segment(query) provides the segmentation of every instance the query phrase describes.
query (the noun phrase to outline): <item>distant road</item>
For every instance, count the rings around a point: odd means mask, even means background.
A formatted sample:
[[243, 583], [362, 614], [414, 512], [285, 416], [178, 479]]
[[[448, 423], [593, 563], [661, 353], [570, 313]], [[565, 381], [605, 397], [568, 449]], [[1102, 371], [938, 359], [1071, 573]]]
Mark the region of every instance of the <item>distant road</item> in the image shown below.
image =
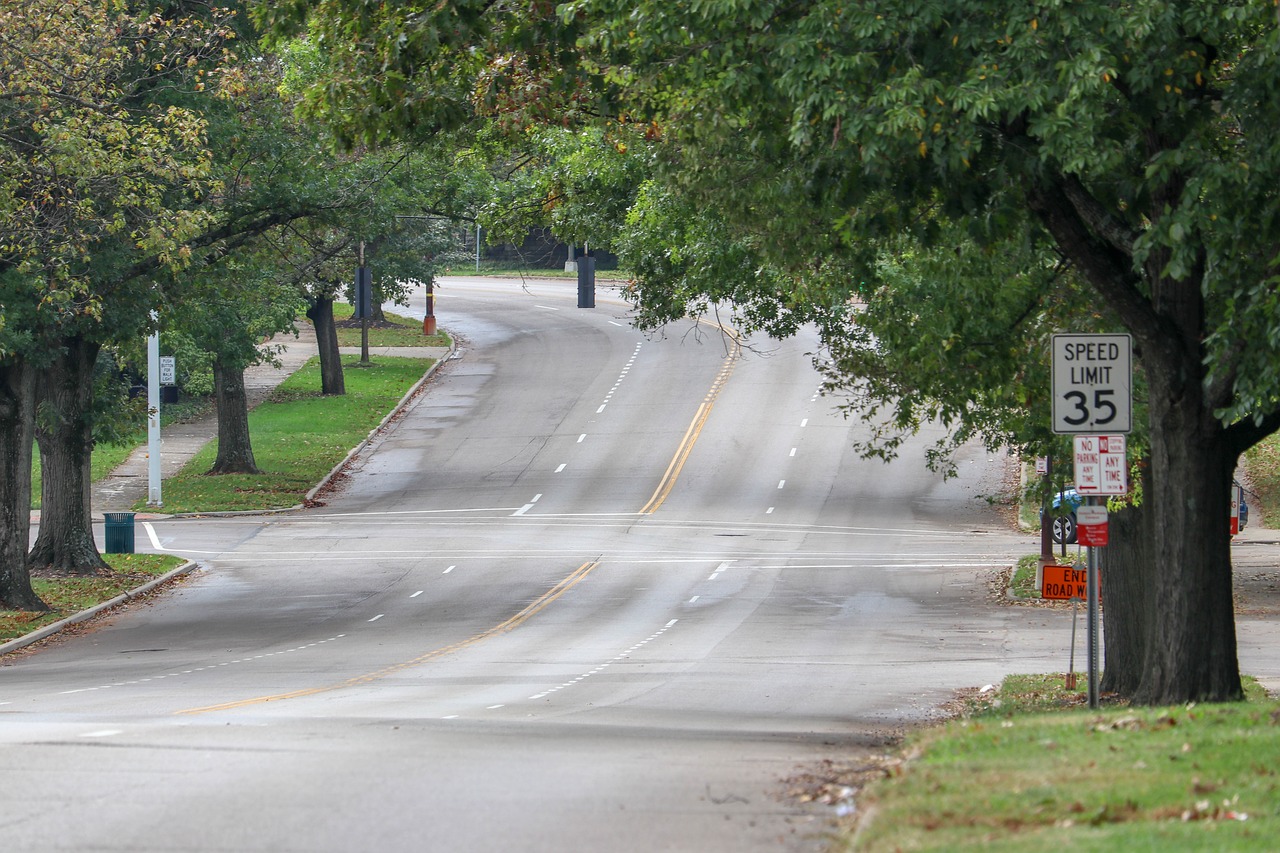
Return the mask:
[[743, 351], [711, 325], [682, 325], [648, 337], [629, 327], [625, 305], [602, 287], [594, 310], [577, 310], [575, 283], [456, 278], [442, 281], [435, 308], [441, 326], [459, 338], [460, 353], [357, 462], [323, 507], [285, 515], [156, 521], [137, 535], [139, 546], [193, 555], [203, 566], [189, 581], [101, 627], [0, 667], [0, 772], [9, 782], [0, 812], [7, 847], [16, 850], [313, 850], [728, 851], [820, 849], [830, 811], [786, 800], [784, 779], [825, 758], [846, 759], [876, 746], [900, 725], [928, 718], [955, 688], [993, 683], [1008, 672], [1063, 669], [1070, 619], [990, 606], [987, 584], [994, 569], [1038, 548], [1034, 538], [1011, 532], [981, 497], [998, 486], [1002, 463], [975, 449], [949, 484], [923, 470], [920, 441], [894, 465], [860, 461], [848, 446], [861, 427], [819, 396], [810, 339], [753, 342]]

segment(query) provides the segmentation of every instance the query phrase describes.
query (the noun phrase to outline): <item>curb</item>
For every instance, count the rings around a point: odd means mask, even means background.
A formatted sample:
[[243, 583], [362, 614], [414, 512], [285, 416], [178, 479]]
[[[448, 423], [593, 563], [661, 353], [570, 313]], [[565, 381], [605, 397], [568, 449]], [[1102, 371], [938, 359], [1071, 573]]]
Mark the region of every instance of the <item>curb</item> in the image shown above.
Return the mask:
[[0, 644], [0, 656], [21, 649], [57, 633], [69, 626], [89, 619], [104, 611], [143, 595], [177, 577], [187, 574], [197, 567], [197, 562], [189, 560], [177, 568], [138, 587], [59, 621], [43, 627], [23, 636]]
[[303, 502], [292, 506], [245, 510], [203, 511], [153, 515], [152, 518], [215, 518], [270, 515], [297, 511], [304, 508], [325, 487], [362, 451], [366, 448], [391, 420], [398, 416], [408, 403], [445, 363], [458, 357], [457, 340], [450, 334], [449, 354], [436, 360], [383, 419], [368, 434], [363, 441], [354, 448], [316, 485], [305, 494]]
[[411, 387], [387, 415], [371, 430], [363, 441], [349, 452], [320, 482], [305, 494], [304, 503], [289, 507], [285, 511], [300, 509], [313, 500], [317, 494], [325, 488], [339, 472], [343, 470], [358, 454], [369, 446], [377, 435], [396, 417], [400, 414], [407, 405], [442, 366], [457, 357], [457, 340], [451, 333], [449, 352], [447, 356], [437, 359], [418, 381]]

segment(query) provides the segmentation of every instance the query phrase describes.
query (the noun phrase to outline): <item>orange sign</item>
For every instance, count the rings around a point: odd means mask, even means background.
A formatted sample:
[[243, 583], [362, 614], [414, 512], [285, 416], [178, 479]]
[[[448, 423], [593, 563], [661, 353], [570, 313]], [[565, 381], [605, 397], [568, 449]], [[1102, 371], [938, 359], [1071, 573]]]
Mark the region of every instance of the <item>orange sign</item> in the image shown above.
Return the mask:
[[1071, 566], [1045, 565], [1042, 572], [1041, 594], [1044, 599], [1068, 600], [1073, 598], [1083, 600], [1087, 599], [1087, 573], [1085, 569]]

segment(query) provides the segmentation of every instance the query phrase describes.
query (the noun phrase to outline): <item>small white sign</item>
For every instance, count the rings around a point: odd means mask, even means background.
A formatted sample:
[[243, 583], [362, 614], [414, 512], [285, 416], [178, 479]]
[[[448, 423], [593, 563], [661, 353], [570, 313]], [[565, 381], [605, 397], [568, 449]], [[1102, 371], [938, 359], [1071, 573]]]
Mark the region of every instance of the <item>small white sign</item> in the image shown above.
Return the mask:
[[176, 385], [176, 364], [175, 357], [171, 356], [161, 356], [159, 360], [160, 364], [160, 385]]
[[1048, 457], [1037, 457], [1035, 464], [1035, 471], [1037, 475], [1043, 476], [1048, 474]]
[[1126, 440], [1124, 435], [1076, 435], [1074, 439], [1075, 473], [1076, 492], [1082, 496], [1099, 495], [1122, 495], [1128, 492], [1127, 474]]
[[1076, 508], [1077, 524], [1082, 526], [1087, 525], [1093, 525], [1106, 524], [1108, 519], [1108, 512], [1106, 506], [1098, 505], [1083, 505]]

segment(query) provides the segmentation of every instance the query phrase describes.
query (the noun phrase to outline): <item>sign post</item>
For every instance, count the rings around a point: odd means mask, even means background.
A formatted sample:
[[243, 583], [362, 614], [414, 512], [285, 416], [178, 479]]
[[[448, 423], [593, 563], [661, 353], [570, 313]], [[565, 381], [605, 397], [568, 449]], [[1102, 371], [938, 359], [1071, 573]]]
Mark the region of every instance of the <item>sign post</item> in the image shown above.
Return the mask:
[[[1098, 571], [1096, 546], [1106, 542], [1105, 507], [1096, 506], [1097, 495], [1124, 495], [1127, 491], [1127, 466], [1125, 434], [1132, 430], [1132, 398], [1131, 337], [1126, 334], [1059, 334], [1052, 337], [1052, 426], [1054, 433], [1075, 435], [1076, 490], [1087, 503], [1077, 511], [1077, 530], [1082, 544], [1089, 544], [1086, 581], [1088, 632], [1089, 706], [1098, 708]], [[1088, 532], [1079, 522], [1088, 518]], [[1096, 515], [1099, 508], [1103, 514], [1100, 521]]]

